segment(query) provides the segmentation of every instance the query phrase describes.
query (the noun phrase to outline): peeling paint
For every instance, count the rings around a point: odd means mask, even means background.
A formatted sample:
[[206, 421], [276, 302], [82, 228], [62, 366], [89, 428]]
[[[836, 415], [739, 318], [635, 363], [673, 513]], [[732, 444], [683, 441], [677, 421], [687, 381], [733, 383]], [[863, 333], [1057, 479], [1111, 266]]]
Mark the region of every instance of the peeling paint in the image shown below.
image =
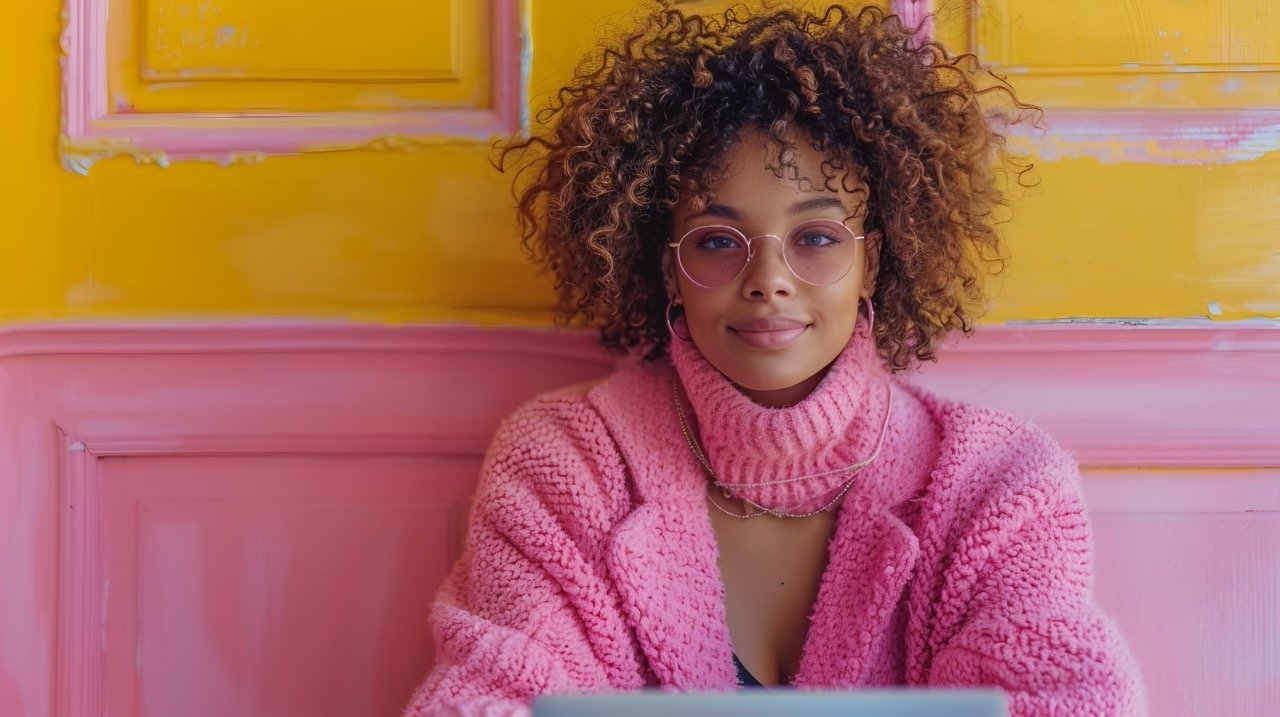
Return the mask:
[[[1193, 318], [1154, 318], [1132, 317], [1063, 317], [1061, 318], [1018, 320], [1007, 321], [1002, 325], [1012, 327], [1031, 326], [1066, 325], [1131, 326], [1171, 328], [1201, 328], [1220, 325], [1243, 328], [1260, 328], [1280, 331], [1280, 319], [1257, 317], [1220, 321], [1209, 317]], [[1273, 306], [1280, 307], [1280, 302]]]
[[1280, 149], [1280, 110], [1202, 111], [1169, 112], [1156, 110], [1124, 111], [1120, 110], [1094, 111], [1048, 110], [1045, 119], [1046, 130], [1018, 127], [1011, 131], [1009, 146], [1016, 152], [1033, 153], [1044, 159], [1091, 157], [1105, 163], [1128, 162], [1182, 164], [1230, 163], [1251, 160]]

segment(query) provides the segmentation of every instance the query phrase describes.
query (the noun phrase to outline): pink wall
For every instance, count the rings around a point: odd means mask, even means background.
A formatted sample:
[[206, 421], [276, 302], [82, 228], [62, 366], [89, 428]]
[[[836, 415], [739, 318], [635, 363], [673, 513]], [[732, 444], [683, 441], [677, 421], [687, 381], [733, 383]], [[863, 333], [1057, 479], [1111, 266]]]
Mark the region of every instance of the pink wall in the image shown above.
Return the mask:
[[[455, 555], [480, 454], [498, 420], [533, 392], [603, 374], [611, 363], [580, 336], [535, 331], [266, 322], [246, 325], [32, 326], [0, 330], [0, 674], [0, 716], [394, 714], [431, 660], [425, 618], [430, 595]], [[1206, 326], [1086, 327], [987, 327], [916, 378], [944, 392], [1033, 416], [1072, 449], [1082, 464], [1097, 536], [1098, 597], [1128, 636], [1144, 667], [1154, 715], [1272, 715], [1280, 700], [1280, 560], [1280, 329]]]
[[581, 338], [551, 340], [536, 333], [266, 323], [239, 327], [49, 327], [0, 331], [0, 637], [0, 715], [6, 717], [92, 715], [368, 715], [397, 713], [432, 658], [425, 617], [431, 595], [456, 555], [480, 455], [498, 420], [532, 392], [601, 374], [610, 363]]

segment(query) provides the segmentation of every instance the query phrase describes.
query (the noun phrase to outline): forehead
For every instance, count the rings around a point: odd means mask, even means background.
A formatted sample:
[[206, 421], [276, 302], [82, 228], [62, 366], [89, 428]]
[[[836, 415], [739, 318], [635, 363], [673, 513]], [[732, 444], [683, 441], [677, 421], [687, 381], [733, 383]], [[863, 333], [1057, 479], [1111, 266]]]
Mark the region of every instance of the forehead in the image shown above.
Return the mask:
[[787, 144], [782, 144], [756, 129], [744, 129], [737, 139], [719, 159], [721, 171], [711, 178], [702, 192], [686, 192], [677, 209], [677, 217], [696, 215], [706, 210], [708, 203], [731, 207], [739, 212], [762, 215], [791, 208], [801, 202], [814, 208], [834, 208], [830, 200], [834, 198], [851, 214], [857, 213], [866, 200], [867, 189], [854, 167], [832, 165], [831, 158], [814, 148], [806, 136], [793, 131], [786, 135]]

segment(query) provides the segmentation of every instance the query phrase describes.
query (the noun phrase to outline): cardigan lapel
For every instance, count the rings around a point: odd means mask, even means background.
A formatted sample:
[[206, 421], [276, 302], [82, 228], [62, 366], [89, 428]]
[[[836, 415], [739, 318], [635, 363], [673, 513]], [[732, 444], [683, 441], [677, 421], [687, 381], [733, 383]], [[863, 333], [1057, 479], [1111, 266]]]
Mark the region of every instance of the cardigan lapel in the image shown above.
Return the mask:
[[737, 688], [714, 535], [705, 506], [705, 483], [701, 470], [683, 442], [671, 404], [661, 399], [672, 395], [673, 374], [653, 366], [641, 366], [615, 374], [590, 392], [631, 471], [636, 507], [615, 530], [607, 550], [607, 566], [622, 599], [623, 609], [659, 685], [681, 690], [728, 690]]
[[608, 565], [622, 599], [622, 606], [659, 685], [682, 690], [729, 690], [737, 687], [723, 598], [723, 587], [719, 576], [714, 539], [704, 512], [699, 521], [698, 510], [705, 511], [705, 505], [682, 506], [651, 504], [638, 507], [616, 532], [609, 550]]
[[901, 520], [863, 493], [855, 495], [851, 491], [841, 508], [836, 531], [829, 548], [829, 560], [812, 614], [799, 670], [794, 680], [796, 686], [835, 687], [863, 686], [873, 679], [871, 671], [879, 658], [884, 639], [894, 640], [891, 623], [919, 556], [919, 543], [913, 532]]

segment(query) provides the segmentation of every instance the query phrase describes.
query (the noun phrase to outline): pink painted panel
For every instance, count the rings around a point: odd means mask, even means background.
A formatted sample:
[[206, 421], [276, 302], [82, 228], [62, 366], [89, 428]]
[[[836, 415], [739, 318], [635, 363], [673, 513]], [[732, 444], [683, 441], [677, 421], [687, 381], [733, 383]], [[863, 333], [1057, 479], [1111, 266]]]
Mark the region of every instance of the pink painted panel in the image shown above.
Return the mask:
[[1223, 472], [1145, 471], [1089, 471], [1084, 482], [1095, 534], [1096, 595], [1103, 608], [1118, 621], [1143, 667], [1152, 715], [1192, 717], [1198, 715], [1274, 715], [1280, 703], [1280, 469]]
[[0, 694], [0, 715], [283, 714], [393, 714], [426, 670], [432, 655], [425, 622], [429, 598], [457, 554], [466, 508], [483, 450], [498, 421], [534, 393], [603, 374], [612, 362], [585, 339], [534, 331], [264, 323], [232, 326], [47, 326], [0, 330]]
[[[49, 325], [0, 329], [0, 662], [0, 715], [261, 714], [372, 714], [395, 710], [431, 659], [424, 629], [428, 598], [454, 555], [480, 455], [499, 418], [537, 391], [602, 375], [611, 363], [582, 336], [536, 331], [263, 322], [238, 325]], [[950, 394], [1033, 416], [1066, 444], [1087, 468], [1085, 486], [1097, 530], [1098, 595], [1139, 654], [1159, 715], [1273, 715], [1278, 669], [1280, 462], [1280, 332], [1270, 325], [987, 327], [914, 377]]]
[[457, 554], [477, 461], [468, 456], [322, 455], [115, 457], [101, 460], [99, 473], [105, 545], [105, 585], [111, 585], [103, 627], [107, 709], [111, 714], [254, 715], [324, 715], [393, 714], [402, 705], [404, 691], [418, 680], [431, 660], [430, 638], [422, 611]]

